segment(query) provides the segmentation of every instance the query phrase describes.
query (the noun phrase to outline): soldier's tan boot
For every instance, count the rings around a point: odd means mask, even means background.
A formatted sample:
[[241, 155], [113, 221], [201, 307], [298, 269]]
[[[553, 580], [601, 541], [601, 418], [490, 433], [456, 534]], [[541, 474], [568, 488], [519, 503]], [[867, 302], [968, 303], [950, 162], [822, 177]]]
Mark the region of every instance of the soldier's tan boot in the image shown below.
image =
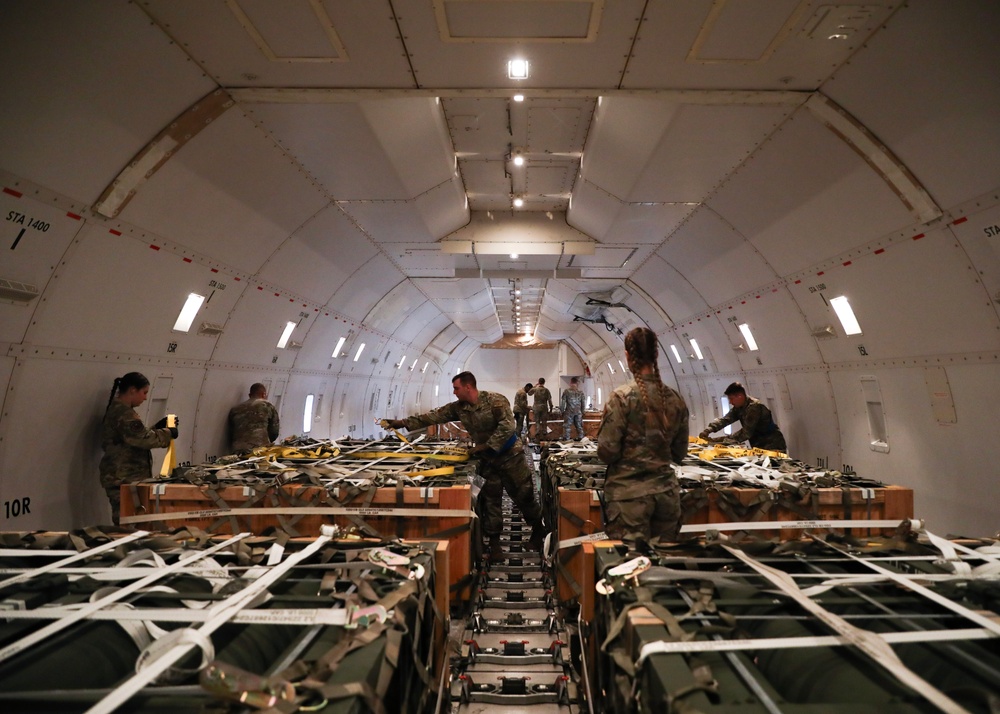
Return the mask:
[[490, 540], [488, 556], [490, 561], [493, 563], [497, 563], [505, 559], [506, 555], [501, 546], [500, 540], [499, 536], [491, 536]]
[[544, 538], [546, 534], [543, 525], [539, 522], [533, 526], [529, 542], [530, 547], [532, 550], [541, 552], [544, 544]]

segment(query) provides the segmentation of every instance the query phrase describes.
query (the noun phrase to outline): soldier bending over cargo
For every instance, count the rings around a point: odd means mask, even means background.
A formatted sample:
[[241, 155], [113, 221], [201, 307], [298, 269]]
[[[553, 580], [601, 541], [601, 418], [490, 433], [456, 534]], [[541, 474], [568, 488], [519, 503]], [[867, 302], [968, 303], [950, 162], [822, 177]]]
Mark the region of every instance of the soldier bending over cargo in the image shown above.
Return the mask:
[[248, 399], [233, 407], [229, 412], [228, 421], [232, 452], [237, 453], [248, 452], [255, 448], [270, 445], [278, 437], [280, 429], [279, 415], [276, 409], [267, 399], [267, 390], [263, 383], [254, 383], [250, 389]]
[[688, 449], [688, 409], [680, 394], [661, 382], [657, 361], [657, 343], [655, 333], [643, 326], [628, 332], [625, 343], [628, 366], [636, 379], [614, 391], [606, 404], [598, 436], [598, 457], [608, 465], [605, 487], [607, 519], [606, 532], [610, 537], [629, 541], [631, 545], [657, 537], [661, 540], [672, 541], [677, 540], [681, 523], [679, 487], [672, 463], [681, 463]]
[[469, 451], [481, 460], [480, 471], [485, 483], [479, 495], [484, 515], [484, 530], [489, 540], [489, 558], [495, 562], [503, 560], [504, 554], [500, 544], [502, 528], [502, 493], [506, 490], [532, 529], [530, 544], [536, 550], [541, 550], [544, 534], [540, 508], [535, 499], [532, 475], [526, 460], [521, 440], [515, 430], [515, 424], [509, 400], [501, 394], [477, 389], [475, 376], [467, 370], [453, 377], [453, 391], [458, 400], [426, 413], [401, 419], [385, 420], [392, 428], [412, 430], [435, 424], [460, 421], [476, 445]]

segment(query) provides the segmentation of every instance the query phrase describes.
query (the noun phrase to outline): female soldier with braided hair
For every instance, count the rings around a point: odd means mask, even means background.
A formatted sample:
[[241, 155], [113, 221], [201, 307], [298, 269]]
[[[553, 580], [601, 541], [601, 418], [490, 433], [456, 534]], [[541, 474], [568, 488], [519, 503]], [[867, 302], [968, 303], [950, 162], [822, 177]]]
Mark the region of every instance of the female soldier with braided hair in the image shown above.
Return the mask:
[[679, 533], [681, 517], [678, 482], [671, 463], [680, 463], [688, 452], [688, 409], [681, 396], [661, 381], [657, 361], [658, 350], [655, 332], [642, 326], [630, 330], [625, 339], [627, 362], [635, 379], [614, 391], [606, 404], [598, 436], [598, 457], [608, 465], [605, 488], [607, 518], [606, 531], [610, 537], [629, 541], [631, 545], [657, 537], [665, 541], [675, 541]]
[[111, 502], [113, 524], [119, 524], [121, 485], [150, 478], [152, 460], [151, 449], [169, 446], [171, 440], [179, 435], [176, 427], [167, 427], [166, 416], [151, 429], [145, 427], [135, 410], [147, 399], [150, 389], [149, 380], [141, 373], [131, 372], [115, 379], [102, 425], [101, 443], [105, 453], [100, 463], [100, 480]]

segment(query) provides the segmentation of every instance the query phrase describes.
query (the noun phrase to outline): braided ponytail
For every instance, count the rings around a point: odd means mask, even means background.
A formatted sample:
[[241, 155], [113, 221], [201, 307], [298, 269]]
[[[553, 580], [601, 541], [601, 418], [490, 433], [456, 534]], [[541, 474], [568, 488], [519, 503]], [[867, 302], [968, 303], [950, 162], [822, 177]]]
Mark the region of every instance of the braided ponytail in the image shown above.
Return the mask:
[[106, 414], [115, 397], [125, 393], [130, 388], [142, 389], [150, 384], [149, 380], [143, 374], [136, 372], [131, 372], [119, 377], [115, 378], [113, 386], [106, 409]]
[[[647, 433], [650, 426], [655, 426], [661, 439], [665, 440], [670, 426], [666, 409], [667, 395], [659, 373], [657, 357], [658, 351], [655, 333], [647, 327], [636, 327], [627, 334], [625, 340], [626, 354], [630, 369], [636, 377], [636, 383], [640, 393], [641, 400], [647, 411]], [[639, 376], [639, 371], [648, 366], [651, 367], [656, 379], [658, 401], [654, 402], [648, 393], [645, 382]]]

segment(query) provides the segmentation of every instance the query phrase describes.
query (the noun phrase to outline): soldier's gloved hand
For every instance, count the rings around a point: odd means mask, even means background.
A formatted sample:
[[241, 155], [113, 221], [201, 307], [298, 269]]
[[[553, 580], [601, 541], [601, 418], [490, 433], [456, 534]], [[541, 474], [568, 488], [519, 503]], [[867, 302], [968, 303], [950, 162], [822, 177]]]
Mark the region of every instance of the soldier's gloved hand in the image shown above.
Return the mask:
[[173, 439], [177, 439], [178, 437], [178, 428], [176, 427], [169, 427], [169, 430], [171, 434], [171, 438]]
[[710, 437], [711, 432], [707, 429], [700, 432], [699, 437], [702, 439], [709, 439]]
[[388, 419], [384, 421], [391, 428], [396, 429], [400, 429], [405, 427], [405, 421], [396, 419]]
[[469, 456], [484, 452], [488, 447], [484, 444], [482, 445], [478, 445], [471, 447], [468, 451]]
[[153, 427], [155, 429], [162, 429], [167, 428], [167, 417], [164, 417], [158, 421]]

